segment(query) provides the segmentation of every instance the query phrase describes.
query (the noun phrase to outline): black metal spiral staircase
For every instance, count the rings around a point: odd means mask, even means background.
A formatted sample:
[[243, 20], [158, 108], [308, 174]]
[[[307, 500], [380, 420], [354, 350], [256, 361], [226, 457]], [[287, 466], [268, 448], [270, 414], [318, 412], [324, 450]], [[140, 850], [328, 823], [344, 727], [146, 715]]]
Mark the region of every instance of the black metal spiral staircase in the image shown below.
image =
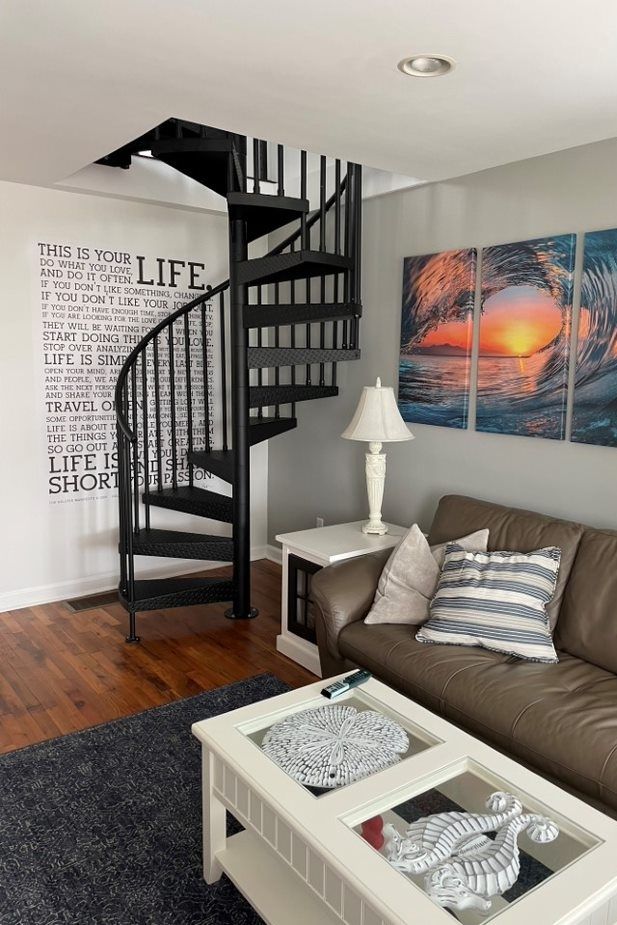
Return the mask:
[[[337, 395], [337, 362], [359, 358], [361, 194], [361, 167], [318, 157], [318, 202], [312, 210], [306, 193], [310, 177], [306, 152], [299, 152], [299, 170], [293, 195], [286, 191], [284, 146], [275, 146], [276, 180], [268, 180], [267, 148], [264, 142], [178, 120], [171, 120], [102, 161], [113, 166], [129, 167], [131, 154], [149, 146], [153, 156], [226, 197], [228, 206], [230, 277], [166, 317], [137, 344], [122, 367], [115, 390], [118, 448], [120, 546], [120, 597], [129, 613], [129, 642], [136, 642], [136, 612], [231, 600], [229, 615], [235, 619], [256, 616], [250, 600], [250, 447], [297, 427], [295, 403]], [[135, 557], [142, 556], [233, 562], [232, 579], [183, 577], [142, 580], [136, 576]], [[167, 509], [233, 525], [231, 537], [156, 527], [156, 509]], [[294, 231], [264, 256], [249, 256], [248, 244], [293, 222]], [[231, 496], [200, 487], [212, 474], [231, 485]], [[214, 317], [219, 327], [216, 343], [207, 334]], [[211, 399], [218, 390], [220, 403]]]

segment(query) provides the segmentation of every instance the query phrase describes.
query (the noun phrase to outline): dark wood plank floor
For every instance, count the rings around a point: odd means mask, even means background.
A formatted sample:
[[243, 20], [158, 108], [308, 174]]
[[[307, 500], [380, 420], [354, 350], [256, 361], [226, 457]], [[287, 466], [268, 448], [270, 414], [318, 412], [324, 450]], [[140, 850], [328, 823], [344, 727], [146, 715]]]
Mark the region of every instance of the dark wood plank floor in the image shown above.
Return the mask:
[[[138, 614], [138, 631], [143, 641], [131, 647], [125, 643], [126, 611], [116, 602], [91, 610], [75, 614], [62, 602], [0, 613], [0, 753], [88, 727], [265, 672], [272, 673], [294, 688], [315, 680], [315, 676], [275, 651], [275, 638], [280, 629], [280, 566], [262, 559], [252, 565], [253, 603], [261, 612], [256, 620], [235, 622], [223, 617], [227, 604], [192, 607]], [[229, 574], [228, 567], [206, 572], [208, 576]]]

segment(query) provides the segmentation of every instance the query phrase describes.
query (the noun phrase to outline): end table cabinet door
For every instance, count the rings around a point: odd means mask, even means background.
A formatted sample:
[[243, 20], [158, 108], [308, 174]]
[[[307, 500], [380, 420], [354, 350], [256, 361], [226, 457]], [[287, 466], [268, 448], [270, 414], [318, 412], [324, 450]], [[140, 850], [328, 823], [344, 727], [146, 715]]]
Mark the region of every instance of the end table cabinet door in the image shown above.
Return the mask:
[[316, 645], [316, 638], [313, 614], [311, 608], [310, 588], [312, 575], [321, 570], [322, 566], [290, 553], [288, 557], [287, 619], [287, 628], [289, 632]]

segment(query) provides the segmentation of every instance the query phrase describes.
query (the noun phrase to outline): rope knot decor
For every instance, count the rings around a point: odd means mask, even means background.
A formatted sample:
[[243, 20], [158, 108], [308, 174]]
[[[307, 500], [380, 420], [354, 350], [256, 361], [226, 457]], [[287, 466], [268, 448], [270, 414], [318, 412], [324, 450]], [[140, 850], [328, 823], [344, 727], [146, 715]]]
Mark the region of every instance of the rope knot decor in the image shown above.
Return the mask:
[[306, 786], [321, 788], [336, 788], [374, 773], [396, 763], [409, 748], [409, 739], [404, 729], [391, 719], [375, 711], [358, 711], [353, 707], [340, 704], [332, 704], [295, 713], [276, 723], [266, 732], [262, 744], [263, 751], [296, 781]]

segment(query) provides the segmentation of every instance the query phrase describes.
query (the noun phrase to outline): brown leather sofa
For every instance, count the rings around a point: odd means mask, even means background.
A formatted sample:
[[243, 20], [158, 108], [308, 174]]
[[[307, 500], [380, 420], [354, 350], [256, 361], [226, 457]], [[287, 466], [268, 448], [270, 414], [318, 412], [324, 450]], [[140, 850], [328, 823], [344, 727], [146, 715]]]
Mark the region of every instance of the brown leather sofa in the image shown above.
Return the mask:
[[358, 666], [369, 669], [377, 678], [568, 789], [610, 815], [617, 817], [617, 532], [599, 530], [538, 514], [451, 494], [441, 499], [428, 537], [431, 544], [440, 543], [488, 526], [489, 548], [528, 551], [548, 545], [561, 547], [562, 557], [556, 593], [549, 610], [560, 664], [550, 665], [527, 662], [474, 647], [429, 645], [416, 642], [413, 627], [404, 625], [367, 625], [362, 621], [370, 607], [388, 552], [336, 564], [320, 571], [312, 581], [317, 635], [324, 677]]

